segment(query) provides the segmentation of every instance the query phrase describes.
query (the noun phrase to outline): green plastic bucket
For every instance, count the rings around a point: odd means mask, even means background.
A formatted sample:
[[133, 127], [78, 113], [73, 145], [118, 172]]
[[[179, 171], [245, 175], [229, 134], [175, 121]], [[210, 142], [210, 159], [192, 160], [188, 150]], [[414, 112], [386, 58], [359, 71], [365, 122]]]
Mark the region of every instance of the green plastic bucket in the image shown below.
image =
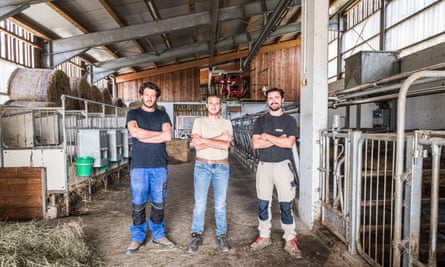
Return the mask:
[[92, 171], [92, 167], [94, 159], [95, 158], [89, 157], [79, 157], [75, 159], [77, 175], [78, 176], [90, 176]]

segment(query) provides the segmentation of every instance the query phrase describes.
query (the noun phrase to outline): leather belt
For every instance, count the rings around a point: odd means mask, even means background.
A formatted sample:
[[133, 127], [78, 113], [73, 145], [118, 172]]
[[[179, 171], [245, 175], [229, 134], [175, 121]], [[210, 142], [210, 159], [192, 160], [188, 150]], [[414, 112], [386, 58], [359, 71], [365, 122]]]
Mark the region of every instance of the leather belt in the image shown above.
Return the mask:
[[202, 158], [196, 157], [195, 160], [197, 161], [206, 163], [211, 164], [223, 164], [228, 165], [229, 163], [228, 159], [216, 160], [207, 160]]

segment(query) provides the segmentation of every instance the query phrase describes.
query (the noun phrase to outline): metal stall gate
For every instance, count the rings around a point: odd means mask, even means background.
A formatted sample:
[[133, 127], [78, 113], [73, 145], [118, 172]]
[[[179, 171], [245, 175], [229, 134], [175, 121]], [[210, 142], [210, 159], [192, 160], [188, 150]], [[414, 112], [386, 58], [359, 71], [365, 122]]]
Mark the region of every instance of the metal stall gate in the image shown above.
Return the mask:
[[[91, 178], [104, 174], [109, 169], [119, 170], [128, 160], [122, 156], [128, 154], [131, 144], [128, 140], [128, 134], [125, 128], [125, 119], [126, 109], [89, 100], [68, 96], [62, 96], [62, 103], [65, 103], [66, 97], [85, 102], [85, 110], [67, 110], [63, 107], [38, 107], [0, 106], [0, 137], [1, 141], [0, 148], [0, 159], [1, 167], [45, 167], [47, 175], [46, 190], [51, 203], [49, 205], [52, 209], [56, 204], [56, 196], [63, 196], [64, 201], [62, 201], [65, 211], [61, 208], [53, 209], [48, 217], [57, 217], [59, 213], [63, 215], [69, 215], [70, 209], [69, 196], [74, 187], [83, 183], [90, 183]], [[84, 141], [80, 136], [83, 131], [105, 132], [107, 141], [104, 155], [105, 159], [104, 163], [97, 167], [107, 164], [107, 168], [94, 168], [91, 176], [77, 175], [75, 157], [91, 156], [81, 154], [82, 149], [80, 145]], [[103, 112], [89, 112], [87, 106], [92, 103], [102, 105]], [[85, 134], [85, 138], [90, 139], [93, 134]], [[106, 108], [115, 112], [105, 113]], [[125, 142], [127, 147], [122, 146]]]
[[349, 226], [348, 221], [350, 217], [350, 200], [351, 194], [349, 194], [350, 188], [351, 153], [352, 155], [351, 146], [352, 130], [336, 130], [332, 129], [321, 132], [320, 145], [320, 168], [321, 200], [322, 214], [321, 223], [333, 233], [341, 240], [346, 243], [349, 233]]
[[[394, 201], [395, 189], [393, 177], [395, 172], [395, 158], [396, 136], [394, 133], [382, 134], [372, 134], [366, 133], [361, 135], [357, 145], [356, 163], [357, 169], [356, 183], [357, 189], [354, 198], [356, 209], [354, 221], [357, 224], [352, 227], [355, 231], [351, 237], [357, 251], [365, 260], [373, 265], [387, 266], [391, 266], [392, 258], [392, 244], [394, 228]], [[406, 159], [407, 163], [411, 159]]]
[[405, 104], [408, 88], [415, 80], [430, 77], [445, 77], [445, 72], [433, 71], [423, 71], [412, 75], [401, 86], [398, 103], [397, 118], [397, 133], [363, 133], [359, 131], [337, 130], [327, 130], [322, 132], [320, 137], [321, 147], [321, 158], [320, 173], [322, 189], [321, 199], [323, 203], [322, 214], [322, 223], [348, 245], [349, 252], [360, 256], [373, 266], [445, 266], [445, 194], [444, 190], [445, 174], [440, 167], [444, 157], [441, 152], [441, 148], [445, 143], [445, 132], [428, 130], [409, 132], [405, 131]]
[[405, 204], [410, 209], [404, 217], [405, 221], [403, 235], [403, 241], [404, 247], [409, 253], [403, 257], [403, 265], [416, 266], [445, 266], [445, 172], [442, 167], [445, 161], [445, 157], [440, 149], [445, 145], [445, 131], [415, 131], [412, 149], [413, 158], [410, 173], [410, 179], [407, 180], [406, 187], [406, 194], [407, 198]]

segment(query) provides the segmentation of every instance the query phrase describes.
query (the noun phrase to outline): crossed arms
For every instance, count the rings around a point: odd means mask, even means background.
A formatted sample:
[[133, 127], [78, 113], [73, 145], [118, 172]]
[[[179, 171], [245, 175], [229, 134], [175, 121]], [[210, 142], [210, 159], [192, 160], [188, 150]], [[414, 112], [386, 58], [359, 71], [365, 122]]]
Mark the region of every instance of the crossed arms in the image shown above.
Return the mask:
[[292, 148], [296, 140], [296, 136], [288, 136], [284, 134], [280, 136], [275, 136], [267, 133], [263, 133], [261, 134], [255, 134], [252, 136], [252, 140], [253, 148], [256, 149], [261, 149], [270, 147], [275, 145], [276, 146], [282, 148]]
[[154, 131], [148, 130], [141, 128], [139, 128], [136, 121], [134, 120], [133, 120], [128, 122], [127, 126], [129, 131], [130, 136], [131, 136], [137, 139], [142, 142], [147, 143], [162, 143], [170, 141], [172, 136], [171, 129], [171, 125], [168, 123], [163, 123], [162, 126], [162, 130], [160, 131]]
[[225, 131], [219, 135], [216, 136], [211, 138], [205, 138], [198, 134], [192, 134], [192, 142], [196, 150], [200, 150], [208, 148], [212, 148], [225, 150], [229, 148], [232, 138], [232, 136], [229, 131]]

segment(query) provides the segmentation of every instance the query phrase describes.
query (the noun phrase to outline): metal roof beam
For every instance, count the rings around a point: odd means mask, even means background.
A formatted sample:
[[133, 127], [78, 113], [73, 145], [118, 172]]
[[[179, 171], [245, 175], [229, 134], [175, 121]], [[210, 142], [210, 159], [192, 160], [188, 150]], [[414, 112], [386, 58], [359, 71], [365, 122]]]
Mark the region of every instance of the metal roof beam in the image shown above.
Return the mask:
[[211, 30], [210, 34], [211, 36], [209, 54], [210, 57], [209, 62], [209, 69], [211, 69], [213, 64], [213, 57], [215, 49], [215, 44], [218, 38], [218, 34], [219, 8], [219, 4], [220, 0], [213, 0], [212, 2], [211, 15], [212, 20], [211, 21]]
[[291, 2], [291, 0], [281, 0], [278, 5], [277, 5], [270, 18], [265, 27], [258, 38], [255, 42], [249, 54], [243, 63], [242, 68], [242, 70], [245, 70], [266, 38], [267, 38], [269, 34], [272, 29], [272, 27], [276, 26], [277, 21], [279, 21], [282, 17], [283, 12], [287, 9]]
[[[147, 36], [154, 35], [211, 23], [211, 16], [210, 12], [201, 12], [188, 15], [159, 20], [143, 24], [124, 27], [118, 29], [79, 35], [71, 37], [50, 41], [52, 44], [46, 47], [51, 47], [52, 51], [46, 51], [47, 54], [54, 54], [63, 53], [84, 48], [90, 48], [134, 39], [143, 38]], [[220, 21], [243, 18], [263, 13], [261, 5], [258, 1], [241, 6], [234, 6], [220, 9], [219, 16]], [[279, 0], [266, 0], [267, 6], [273, 9]]]
[[[118, 71], [121, 68], [154, 61], [160, 61], [177, 57], [179, 57], [201, 52], [205, 52], [209, 50], [209, 43], [199, 43], [192, 45], [188, 45], [178, 48], [169, 50], [158, 55], [150, 54], [149, 53], [106, 61], [100, 62], [94, 64], [95, 68], [94, 72], [100, 73], [105, 71], [112, 70]], [[231, 46], [256, 40], [260, 35], [262, 31], [254, 31], [256, 32], [245, 33], [227, 38], [215, 44], [215, 48], [222, 48], [226, 46]], [[277, 37], [288, 33], [301, 31], [301, 23], [293, 23], [278, 27], [275, 31], [270, 34], [270, 37]]]
[[20, 4], [20, 5], [1, 7], [0, 8], [0, 21], [8, 18], [13, 16], [30, 7], [30, 5], [28, 4]]
[[36, 4], [46, 2], [55, 1], [53, 0], [2, 0], [0, 3], [0, 7], [14, 6], [18, 5], [27, 4]]

